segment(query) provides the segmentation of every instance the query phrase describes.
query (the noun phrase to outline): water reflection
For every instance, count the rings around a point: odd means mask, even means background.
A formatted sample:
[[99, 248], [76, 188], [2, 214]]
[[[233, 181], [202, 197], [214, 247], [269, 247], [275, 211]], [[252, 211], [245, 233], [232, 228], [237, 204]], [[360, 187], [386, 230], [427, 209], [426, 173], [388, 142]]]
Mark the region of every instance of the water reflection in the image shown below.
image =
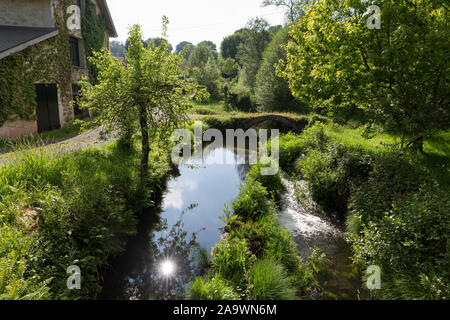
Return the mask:
[[[240, 184], [248, 171], [248, 165], [239, 163], [246, 162], [229, 149], [219, 148], [205, 153], [202, 158], [192, 158], [186, 163], [178, 167], [180, 175], [170, 180], [162, 204], [161, 212], [148, 212], [140, 223], [138, 233], [129, 243], [123, 256], [112, 263], [112, 268], [107, 273], [104, 284], [102, 298], [126, 300], [133, 299], [141, 300], [154, 299], [160, 300], [184, 298], [187, 284], [202, 271], [197, 258], [199, 247], [209, 251], [220, 240], [224, 223], [218, 218], [223, 214], [224, 204], [229, 203], [237, 196]], [[219, 159], [227, 160], [220, 163]]]

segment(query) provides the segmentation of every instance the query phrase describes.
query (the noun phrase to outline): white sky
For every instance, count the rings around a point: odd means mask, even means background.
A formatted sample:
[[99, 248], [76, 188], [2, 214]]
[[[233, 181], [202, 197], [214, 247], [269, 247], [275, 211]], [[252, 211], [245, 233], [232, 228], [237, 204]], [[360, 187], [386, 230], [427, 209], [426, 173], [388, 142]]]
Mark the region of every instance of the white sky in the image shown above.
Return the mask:
[[196, 44], [204, 40], [210, 40], [217, 44], [218, 51], [224, 37], [245, 26], [249, 19], [257, 16], [266, 18], [272, 25], [283, 24], [284, 18], [283, 10], [272, 6], [263, 8], [261, 6], [262, 0], [107, 0], [108, 5], [119, 36], [116, 40], [126, 41], [129, 26], [137, 23], [142, 25], [145, 39], [152, 37], [161, 37], [162, 16], [166, 15], [169, 19], [168, 33], [170, 42], [174, 48], [179, 42], [186, 41]]

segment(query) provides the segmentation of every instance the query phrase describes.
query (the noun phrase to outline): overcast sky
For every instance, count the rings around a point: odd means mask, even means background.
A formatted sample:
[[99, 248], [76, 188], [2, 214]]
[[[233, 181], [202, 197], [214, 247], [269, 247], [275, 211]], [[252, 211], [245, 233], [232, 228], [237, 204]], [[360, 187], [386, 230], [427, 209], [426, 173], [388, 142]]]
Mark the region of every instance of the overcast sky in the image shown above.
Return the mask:
[[204, 40], [209, 40], [215, 42], [218, 48], [224, 37], [245, 26], [249, 19], [257, 16], [266, 18], [272, 25], [282, 24], [284, 19], [283, 10], [275, 7], [261, 7], [262, 0], [107, 0], [119, 37], [113, 40], [126, 41], [129, 26], [137, 23], [142, 25], [145, 38], [160, 37], [162, 30], [161, 26], [162, 16], [166, 15], [170, 21], [168, 30], [169, 42], [175, 47], [179, 42], [186, 41], [196, 44]]

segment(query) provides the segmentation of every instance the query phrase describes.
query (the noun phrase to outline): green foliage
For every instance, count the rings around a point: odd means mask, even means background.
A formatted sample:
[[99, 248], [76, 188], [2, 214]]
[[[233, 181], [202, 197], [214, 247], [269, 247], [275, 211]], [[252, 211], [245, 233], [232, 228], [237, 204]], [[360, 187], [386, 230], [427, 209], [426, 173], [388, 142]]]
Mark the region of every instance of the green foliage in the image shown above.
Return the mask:
[[54, 3], [53, 9], [55, 24], [59, 31], [58, 35], [54, 37], [0, 60], [0, 127], [8, 120], [16, 120], [18, 119], [29, 120], [35, 119], [36, 101], [36, 94], [35, 83], [44, 79], [49, 83], [53, 82], [58, 84], [61, 91], [64, 92], [69, 89], [71, 82], [71, 77], [72, 67], [69, 52], [69, 34], [66, 24], [67, 15], [59, 13], [65, 13], [68, 6], [72, 4], [70, 0], [62, 0]]
[[249, 87], [253, 93], [256, 80], [256, 76], [261, 64], [264, 50], [270, 41], [269, 23], [265, 19], [256, 18], [249, 21], [247, 25], [247, 28], [242, 31], [242, 36], [243, 40], [238, 47], [237, 60], [242, 65], [242, 69], [244, 85]]
[[232, 205], [233, 211], [235, 214], [245, 219], [255, 219], [260, 216], [269, 212], [271, 204], [268, 199], [268, 194], [267, 189], [263, 187], [261, 183], [255, 180], [254, 183], [247, 183], [242, 186], [241, 187], [239, 195]]
[[410, 193], [405, 197], [396, 201], [389, 212], [379, 219], [374, 219], [365, 226], [359, 237], [354, 237], [355, 261], [359, 264], [365, 266], [376, 264], [383, 267], [383, 286], [387, 286], [380, 293], [381, 297], [392, 299], [448, 299], [450, 295], [450, 288], [448, 283], [450, 266], [448, 260], [448, 249], [450, 224], [448, 218], [448, 209], [450, 202], [446, 192], [435, 186], [425, 186], [417, 192]]
[[232, 58], [228, 58], [224, 59], [219, 59], [220, 68], [221, 66], [222, 75], [227, 78], [230, 79], [237, 77], [237, 76], [239, 72], [239, 66], [236, 61]]
[[242, 34], [243, 30], [242, 29], [237, 31], [232, 35], [225, 37], [221, 44], [220, 50], [222, 59], [226, 59], [230, 58], [232, 59], [236, 59], [237, 57], [238, 50], [239, 46], [243, 40]]
[[254, 265], [250, 271], [250, 280], [252, 284], [252, 289], [251, 291], [252, 299], [257, 300], [293, 300], [295, 297], [295, 292], [292, 288], [286, 272], [281, 265], [278, 264], [269, 258], [264, 259], [259, 261]]
[[287, 28], [282, 28], [276, 34], [266, 48], [264, 52], [261, 65], [256, 76], [255, 93], [257, 103], [262, 111], [294, 111], [299, 112], [304, 111], [304, 106], [294, 98], [290, 90], [288, 80], [278, 77], [276, 73], [276, 67], [278, 63], [286, 61], [286, 53], [282, 46], [288, 42], [289, 36]]
[[[199, 99], [203, 98], [206, 94], [197, 84], [193, 83], [187, 78], [187, 73], [182, 69], [183, 58], [176, 54], [172, 54], [168, 52], [167, 42], [162, 42], [160, 46], [150, 46], [145, 49], [140, 25], [135, 25], [130, 29], [129, 46], [126, 57], [126, 65], [116, 59], [112, 58], [108, 52], [96, 53], [92, 61], [99, 69], [98, 84], [94, 86], [86, 81], [81, 82], [81, 94], [82, 98], [79, 102], [81, 108], [90, 110], [96, 113], [97, 117], [93, 120], [95, 124], [102, 125], [106, 133], [119, 129], [122, 137], [129, 141], [136, 128], [139, 127], [142, 148], [141, 159], [141, 179], [146, 179], [148, 175], [148, 165], [150, 149], [150, 141], [159, 141], [161, 147], [167, 147], [168, 139], [172, 132], [188, 120], [186, 113], [190, 106], [192, 98]], [[163, 30], [167, 29], [167, 18], [163, 17]]]
[[247, 184], [252, 184], [255, 182], [259, 182], [268, 191], [270, 196], [272, 196], [276, 203], [280, 204], [282, 194], [284, 193], [285, 189], [284, 185], [281, 178], [281, 174], [279, 173], [272, 175], [261, 175], [261, 169], [264, 165], [258, 164], [253, 166], [252, 166], [247, 176]]
[[213, 279], [209, 280], [201, 278], [197, 278], [191, 283], [189, 287], [187, 296], [189, 300], [238, 300], [239, 296], [235, 293], [231, 287], [227, 285], [225, 281], [220, 278], [219, 276], [215, 276]]
[[226, 96], [226, 103], [236, 108], [241, 111], [246, 112], [252, 112], [256, 111], [256, 104], [254, 96], [250, 87], [246, 85], [246, 74], [244, 68], [239, 71], [238, 81], [233, 81], [230, 86], [228, 94]]
[[16, 256], [11, 258], [0, 258], [0, 300], [46, 300], [50, 298], [48, 283], [49, 285], [51, 279], [41, 282], [35, 277], [24, 280], [25, 266], [25, 260], [17, 261]]
[[[52, 299], [95, 298], [101, 290], [99, 282], [99, 268], [106, 263], [108, 259], [119, 254], [124, 250], [127, 237], [136, 232], [136, 214], [150, 205], [150, 195], [159, 190], [163, 177], [168, 170], [167, 160], [163, 155], [153, 154], [148, 185], [144, 189], [139, 178], [139, 160], [137, 151], [129, 150], [123, 151], [115, 145], [102, 149], [89, 149], [66, 154], [59, 154], [54, 151], [47, 154], [35, 152], [19, 154], [20, 158], [0, 170], [0, 259], [6, 258], [7, 263], [16, 252], [15, 267], [21, 264], [26, 268], [23, 273], [18, 269], [8, 276], [22, 291], [26, 299], [32, 299], [31, 294], [39, 294], [41, 299], [50, 296], [44, 295], [45, 287], [50, 288]], [[71, 265], [78, 265], [83, 273], [83, 285], [81, 291], [69, 291], [66, 286], [66, 268]], [[50, 283], [41, 279], [53, 279]]]
[[164, 42], [164, 45], [166, 49], [168, 52], [172, 52], [173, 48], [171, 44], [169, 43], [167, 39], [159, 37], [155, 38], [150, 38], [143, 42], [145, 47], [149, 47], [153, 46], [158, 47], [162, 45]]
[[175, 53], [179, 55], [181, 55], [187, 46], [188, 48], [185, 52], [183, 56], [183, 57], [187, 62], [189, 59], [190, 55], [195, 47], [196, 46], [191, 43], [186, 41], [183, 41], [176, 46]]
[[82, 28], [83, 40], [85, 48], [87, 60], [87, 64], [89, 71], [91, 83], [97, 83], [97, 78], [98, 70], [95, 64], [88, 58], [94, 56], [94, 52], [97, 52], [101, 50], [105, 41], [106, 24], [102, 15], [97, 15], [95, 11], [94, 6], [91, 0], [85, 0], [85, 13], [82, 17]]
[[191, 53], [189, 57], [188, 64], [188, 65], [191, 69], [196, 67], [202, 69], [204, 68], [210, 59], [215, 57], [214, 56], [213, 51], [210, 46], [204, 43], [203, 43], [196, 46]]
[[215, 253], [212, 261], [213, 271], [225, 279], [229, 279], [238, 291], [244, 290], [247, 283], [248, 273], [256, 258], [250, 251], [245, 240], [235, 238], [221, 240], [214, 249]]
[[[296, 167], [307, 182], [307, 186], [313, 197], [328, 212], [338, 212], [346, 216], [347, 229], [352, 233], [351, 239], [354, 251], [354, 260], [361, 269], [375, 264], [382, 268], [382, 290], [373, 294], [377, 297], [385, 299], [449, 299], [448, 277], [449, 266], [447, 257], [450, 226], [447, 219], [449, 177], [447, 173], [448, 156], [443, 158], [438, 154], [422, 156], [412, 155], [399, 157], [397, 152], [378, 143], [395, 140], [384, 136], [371, 138], [363, 137], [361, 130], [345, 129], [332, 124], [325, 125], [321, 124], [307, 129], [303, 134], [295, 139], [294, 135], [281, 136], [280, 150], [288, 149], [285, 145], [293, 144], [293, 154], [301, 154]], [[311, 279], [303, 269], [293, 278], [300, 283], [305, 283], [305, 279]], [[283, 164], [283, 157], [292, 158], [286, 150], [279, 153]]]
[[206, 46], [210, 48], [215, 60], [219, 59], [218, 58], [218, 54], [216, 44], [211, 41], [206, 41], [206, 40], [197, 44], [197, 46]]
[[15, 114], [22, 119], [29, 119], [34, 112], [36, 105], [35, 99], [36, 95], [34, 84], [34, 74], [30, 72], [25, 72], [27, 56], [31, 51], [27, 51], [25, 52], [17, 53], [9, 57], [0, 60], [0, 127]]
[[[450, 122], [449, 105], [449, 80], [450, 68], [447, 45], [450, 35], [448, 21], [448, 8], [432, 0], [396, 1], [341, 1], [328, 0], [316, 2], [309, 7], [304, 17], [291, 28], [290, 34], [292, 38], [287, 46], [288, 62], [282, 73], [289, 81], [291, 90], [296, 97], [309, 103], [317, 109], [323, 109], [336, 115], [356, 107], [364, 111], [367, 118], [393, 133], [401, 134], [403, 149], [421, 149], [422, 139], [430, 136], [440, 129], [447, 129]], [[368, 5], [378, 5], [381, 9], [382, 24], [380, 30], [367, 28]]]
[[265, 238], [265, 242], [264, 251], [266, 255], [281, 265], [290, 272], [295, 272], [295, 271], [299, 264], [297, 247], [292, 238], [292, 233], [278, 225], [276, 221], [276, 216], [272, 215], [264, 216], [257, 222], [261, 225], [261, 229], [264, 230]]

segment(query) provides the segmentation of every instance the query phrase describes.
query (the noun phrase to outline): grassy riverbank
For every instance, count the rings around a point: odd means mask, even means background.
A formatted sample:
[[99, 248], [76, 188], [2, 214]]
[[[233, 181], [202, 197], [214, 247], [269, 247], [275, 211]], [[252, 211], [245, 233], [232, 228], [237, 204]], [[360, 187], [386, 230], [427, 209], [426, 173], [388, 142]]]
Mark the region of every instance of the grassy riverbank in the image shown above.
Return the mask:
[[[363, 138], [359, 130], [332, 124], [314, 126], [299, 136], [291, 134], [283, 136], [280, 143], [282, 168], [291, 174], [303, 177], [307, 182], [307, 187], [314, 200], [320, 204], [327, 212], [336, 212], [345, 220], [354, 252], [353, 260], [363, 270], [372, 265], [378, 265], [382, 269], [381, 290], [373, 291], [374, 297], [385, 299], [446, 299], [450, 298], [448, 249], [450, 225], [448, 217], [450, 181], [449, 167], [450, 159], [448, 135], [443, 133], [424, 143], [424, 155], [416, 154], [400, 155], [398, 149], [391, 147], [396, 138], [386, 135], [380, 135], [373, 139]], [[304, 190], [298, 190], [299, 199], [304, 194]]]
[[[162, 153], [154, 152], [151, 157], [149, 184], [145, 188], [140, 184], [139, 173], [139, 152], [132, 150], [123, 150], [117, 142], [101, 148], [90, 148], [69, 153], [16, 153], [17, 160], [0, 169], [0, 299], [80, 299], [95, 298], [101, 290], [101, 276], [98, 268], [107, 263], [108, 259], [121, 253], [125, 246], [127, 237], [136, 232], [137, 214], [149, 204], [150, 195], [163, 185], [163, 178], [169, 169], [167, 158]], [[72, 265], [80, 266], [82, 279], [81, 290], [67, 290], [66, 281], [70, 274], [66, 273], [67, 268]]]
[[[446, 299], [450, 298], [448, 249], [450, 225], [448, 217], [450, 181], [450, 141], [448, 133], [443, 132], [424, 141], [424, 154], [401, 154], [396, 146], [398, 138], [384, 133], [367, 136], [362, 128], [339, 125], [329, 121], [314, 125], [314, 116], [309, 118], [309, 128], [299, 135], [291, 133], [280, 136], [280, 165], [284, 172], [294, 179], [305, 179], [307, 190], [295, 190], [300, 203], [306, 191], [328, 213], [338, 217], [346, 226], [353, 249], [353, 261], [362, 271], [372, 264], [381, 267], [381, 290], [372, 291], [372, 297], [382, 299]], [[294, 257], [295, 245], [288, 241], [289, 234], [275, 224], [275, 201], [265, 200], [280, 193], [279, 176], [270, 181], [264, 181], [253, 168], [238, 197], [233, 204], [227, 219], [227, 237], [218, 244], [212, 262], [212, 272], [206, 279], [197, 279], [192, 285], [189, 292], [191, 298], [205, 299], [230, 298], [260, 298], [254, 274], [267, 265], [274, 265], [269, 273], [270, 281], [278, 281], [288, 296], [266, 295], [261, 298], [279, 299], [299, 297], [312, 282], [302, 280], [297, 283], [292, 282], [297, 273], [308, 273], [314, 279], [308, 267], [300, 266]], [[211, 126], [217, 122], [229, 123], [229, 116], [209, 116], [206, 122]], [[238, 261], [238, 265], [230, 265], [229, 261]], [[216, 295], [212, 292], [222, 292], [226, 296]]]
[[196, 300], [224, 300], [242, 299], [265, 300], [289, 300], [301, 298], [307, 294], [307, 290], [316, 285], [314, 274], [321, 270], [323, 257], [316, 252], [306, 261], [301, 261], [297, 254], [297, 249], [290, 232], [279, 226], [276, 220], [276, 209], [280, 195], [284, 190], [280, 175], [270, 176], [261, 176], [260, 165], [255, 165], [248, 174], [245, 183], [241, 186], [240, 193], [224, 216], [226, 234], [213, 250], [213, 256], [211, 260], [211, 269], [208, 275], [202, 278], [198, 278], [191, 283], [188, 292], [188, 298]]

